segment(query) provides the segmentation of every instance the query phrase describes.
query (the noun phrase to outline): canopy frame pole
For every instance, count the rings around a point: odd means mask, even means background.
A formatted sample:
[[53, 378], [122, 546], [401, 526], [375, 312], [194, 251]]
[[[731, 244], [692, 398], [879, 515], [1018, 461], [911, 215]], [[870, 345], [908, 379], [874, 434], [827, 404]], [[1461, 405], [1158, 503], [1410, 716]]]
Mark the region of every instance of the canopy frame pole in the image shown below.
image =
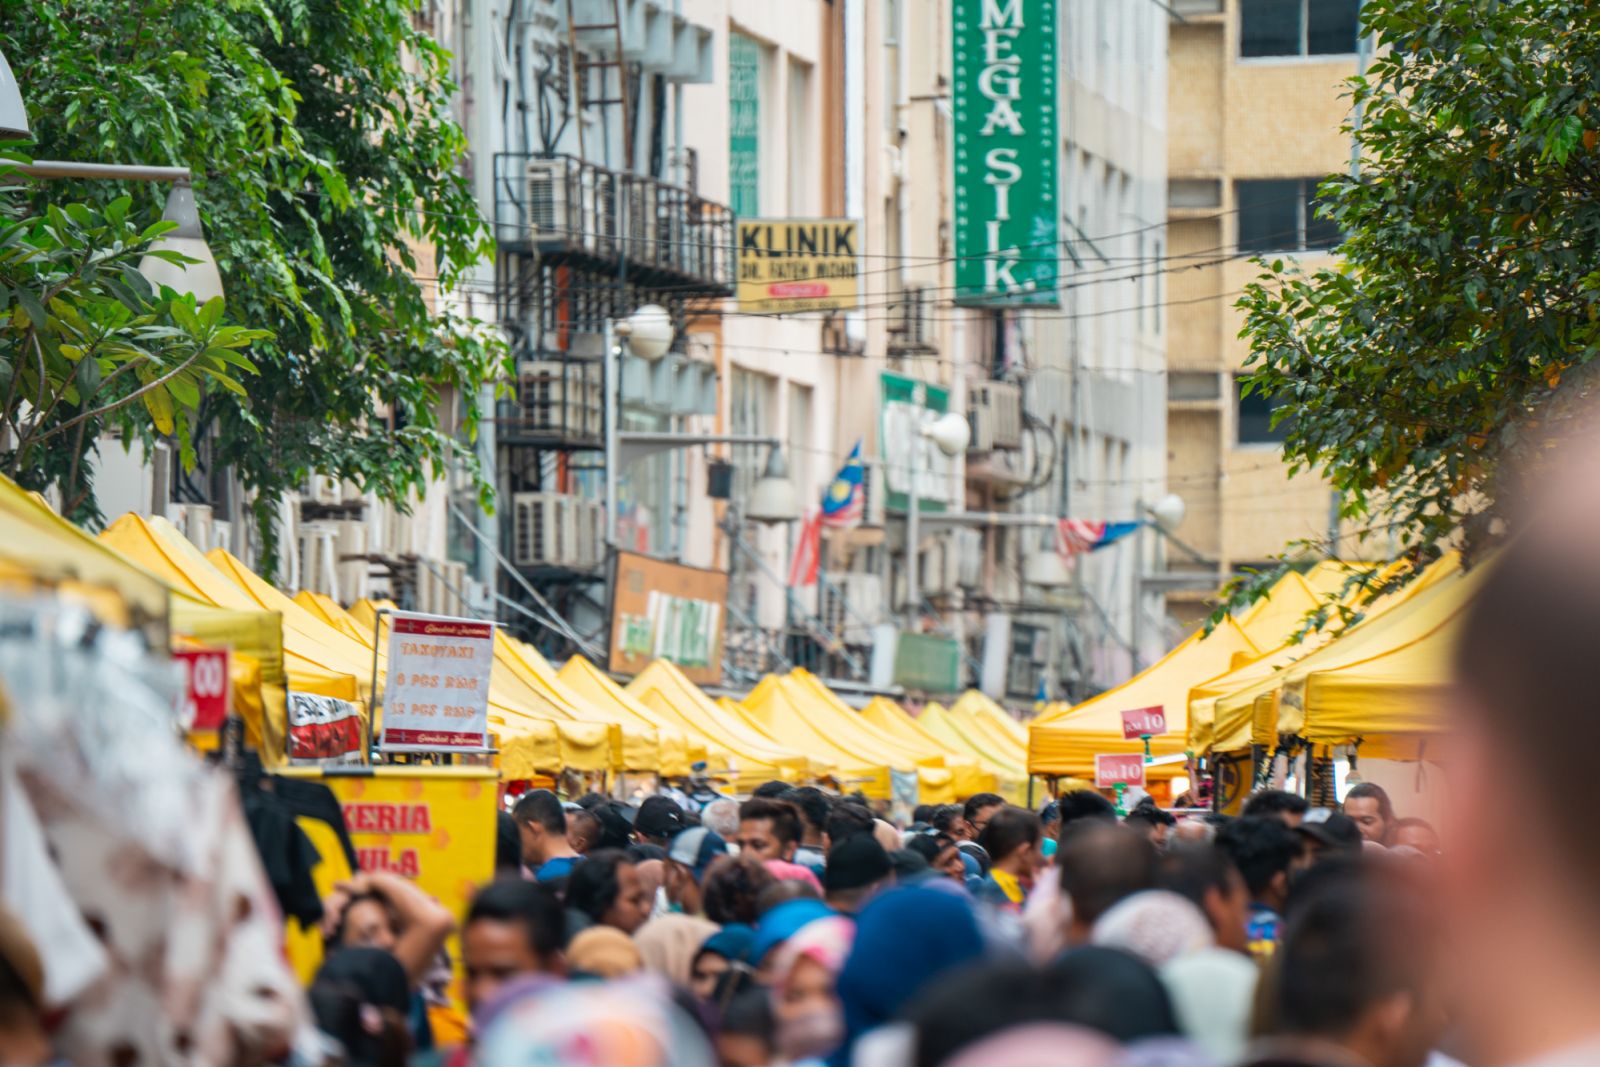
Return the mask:
[[374, 725], [378, 711], [382, 703], [377, 682], [380, 643], [383, 617], [391, 613], [389, 608], [377, 608], [374, 617], [374, 632], [370, 690], [371, 696], [366, 727], [366, 746], [369, 762], [377, 762], [373, 750]]

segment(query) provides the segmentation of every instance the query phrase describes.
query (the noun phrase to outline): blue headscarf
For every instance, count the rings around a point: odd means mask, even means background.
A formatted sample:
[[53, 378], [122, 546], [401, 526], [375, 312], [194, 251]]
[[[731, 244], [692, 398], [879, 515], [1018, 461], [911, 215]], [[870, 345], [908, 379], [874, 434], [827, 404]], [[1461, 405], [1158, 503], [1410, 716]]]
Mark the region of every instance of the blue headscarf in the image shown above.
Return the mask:
[[756, 929], [748, 961], [753, 967], [759, 967], [766, 956], [772, 949], [790, 938], [803, 927], [815, 920], [832, 916], [836, 913], [820, 900], [802, 898], [784, 902], [763, 915]]
[[708, 952], [717, 954], [733, 962], [748, 962], [750, 950], [754, 943], [756, 934], [752, 927], [742, 924], [729, 924], [708, 938], [695, 953], [695, 957]]
[[851, 1046], [865, 1033], [896, 1018], [904, 1007], [929, 983], [949, 969], [982, 956], [984, 944], [971, 901], [959, 892], [942, 892], [932, 887], [912, 886], [890, 890], [870, 902], [857, 916], [857, 929], [852, 949], [836, 984], [845, 1014], [846, 1042], [829, 1063], [847, 1064]]

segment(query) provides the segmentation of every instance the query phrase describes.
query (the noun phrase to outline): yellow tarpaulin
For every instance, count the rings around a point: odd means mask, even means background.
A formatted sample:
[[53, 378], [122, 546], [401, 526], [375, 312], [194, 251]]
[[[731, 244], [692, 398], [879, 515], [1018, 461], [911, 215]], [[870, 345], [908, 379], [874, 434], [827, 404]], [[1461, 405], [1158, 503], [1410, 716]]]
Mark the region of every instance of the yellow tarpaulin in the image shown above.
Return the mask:
[[791, 748], [828, 759], [838, 767], [840, 775], [871, 799], [892, 799], [891, 770], [910, 771], [914, 765], [910, 760], [897, 767], [892, 766], [889, 758], [865, 745], [859, 736], [847, 733], [841, 735], [821, 724], [831, 719], [818, 703], [786, 679], [769, 674], [738, 704], [738, 708], [771, 738]]
[[992, 766], [974, 754], [945, 743], [924, 728], [898, 704], [886, 697], [876, 696], [859, 712], [863, 718], [880, 729], [901, 738], [907, 745], [917, 745], [928, 751], [943, 753], [952, 772], [954, 789], [959, 801], [978, 793], [999, 791], [1000, 777]]
[[[1053, 705], [1031, 723], [1028, 767], [1032, 773], [1093, 779], [1096, 754], [1144, 752], [1140, 739], [1123, 739], [1121, 712], [1161, 706], [1167, 722], [1167, 731], [1150, 739], [1150, 752], [1155, 757], [1181, 755], [1186, 748], [1188, 693], [1197, 681], [1213, 677], [1246, 660], [1260, 656], [1260, 650], [1233, 619], [1226, 618], [1208, 634], [1196, 632], [1152, 666], [1122, 685], [1074, 707]], [[1186, 772], [1181, 762], [1152, 766], [1148, 773], [1154, 777], [1167, 777]]]
[[575, 697], [621, 721], [631, 721], [656, 729], [659, 742], [661, 764], [659, 773], [672, 777], [686, 776], [691, 773], [691, 763], [708, 759], [708, 746], [703, 739], [692, 739], [679, 728], [658, 720], [657, 714], [626, 692], [583, 656], [573, 656], [557, 673], [557, 677]]
[[1012, 733], [990, 716], [974, 710], [970, 702], [965, 705], [948, 707], [946, 714], [966, 733], [984, 739], [1010, 762], [1025, 766], [1027, 757], [1026, 744], [1018, 741]]
[[997, 792], [1013, 803], [1022, 804], [1026, 802], [1027, 772], [1022, 764], [1008, 759], [990, 746], [987, 738], [972, 731], [970, 726], [956, 721], [945, 707], [937, 703], [926, 704], [917, 719], [918, 725], [945, 743], [978, 756], [997, 771]]
[[1026, 725], [1014, 717], [1003, 707], [988, 695], [977, 689], [968, 689], [951, 706], [951, 710], [972, 712], [974, 714], [987, 717], [999, 725], [1021, 749], [1026, 749], [1028, 738]]
[[[1365, 608], [1361, 619], [1346, 633], [1330, 643], [1325, 640], [1285, 646], [1237, 672], [1205, 682], [1198, 703], [1210, 700], [1212, 724], [1208, 747], [1219, 752], [1242, 751], [1253, 745], [1274, 747], [1279, 733], [1278, 693], [1288, 669], [1343, 642], [1358, 639], [1364, 644], [1373, 633], [1381, 636], [1392, 626], [1394, 613], [1427, 590], [1459, 573], [1459, 557], [1452, 552], [1434, 563], [1405, 587], [1383, 596]], [[1197, 734], [1196, 741], [1207, 740]]]
[[776, 744], [741, 720], [730, 719], [705, 693], [688, 681], [674, 665], [663, 659], [650, 664], [625, 687], [625, 691], [666, 719], [688, 732], [700, 733], [731, 754], [737, 771], [736, 790], [747, 793], [765, 781], [776, 779], [795, 781], [826, 776], [832, 773], [832, 766], [824, 760], [816, 764], [804, 755]]

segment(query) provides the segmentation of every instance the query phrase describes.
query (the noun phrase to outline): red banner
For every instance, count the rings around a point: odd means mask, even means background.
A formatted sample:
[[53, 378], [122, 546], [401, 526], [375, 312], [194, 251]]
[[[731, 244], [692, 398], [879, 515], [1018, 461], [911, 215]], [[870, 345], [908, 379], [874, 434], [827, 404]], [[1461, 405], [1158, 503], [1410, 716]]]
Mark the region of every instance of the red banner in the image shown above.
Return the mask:
[[1137, 709], [1121, 711], [1124, 739], [1133, 739], [1165, 733], [1167, 729], [1163, 706], [1159, 705]]
[[1145, 765], [1143, 755], [1136, 754], [1098, 754], [1095, 758], [1096, 787], [1101, 788], [1113, 788], [1117, 785], [1143, 787], [1145, 783]]
[[227, 648], [184, 648], [173, 651], [172, 658], [183, 665], [185, 671], [184, 716], [191, 732], [212, 732], [221, 730], [230, 709], [231, 683], [231, 654]]

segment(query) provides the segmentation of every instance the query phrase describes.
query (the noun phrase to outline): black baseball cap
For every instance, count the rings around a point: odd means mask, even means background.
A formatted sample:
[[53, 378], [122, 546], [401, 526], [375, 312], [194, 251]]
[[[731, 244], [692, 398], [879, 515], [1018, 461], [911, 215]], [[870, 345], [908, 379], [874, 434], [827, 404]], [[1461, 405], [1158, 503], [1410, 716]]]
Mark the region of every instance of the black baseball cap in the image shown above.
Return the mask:
[[646, 798], [640, 805], [634, 820], [634, 828], [637, 833], [651, 839], [670, 839], [690, 825], [681, 806], [670, 798], [658, 795]]
[[1329, 849], [1354, 851], [1362, 848], [1362, 837], [1359, 827], [1353, 819], [1339, 812], [1327, 811], [1309, 811], [1301, 825], [1296, 828], [1299, 833], [1316, 841]]

